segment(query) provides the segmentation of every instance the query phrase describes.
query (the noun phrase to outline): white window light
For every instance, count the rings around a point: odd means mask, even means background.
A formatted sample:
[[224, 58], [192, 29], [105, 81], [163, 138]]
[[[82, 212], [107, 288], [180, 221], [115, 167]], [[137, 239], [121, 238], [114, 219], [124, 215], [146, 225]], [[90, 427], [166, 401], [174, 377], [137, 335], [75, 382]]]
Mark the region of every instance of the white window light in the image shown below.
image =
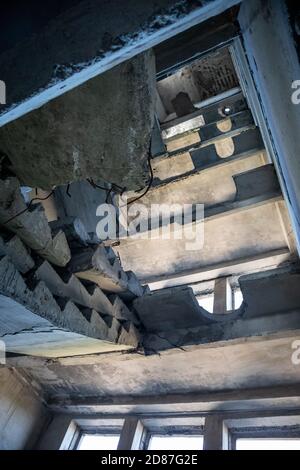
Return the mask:
[[191, 436], [185, 435], [152, 435], [149, 442], [148, 450], [203, 450], [203, 436], [199, 435], [189, 435]]
[[81, 436], [79, 443], [76, 450], [116, 450], [118, 445], [119, 439], [120, 436], [115, 434], [108, 434], [104, 435], [98, 434], [90, 434], [86, 433]]

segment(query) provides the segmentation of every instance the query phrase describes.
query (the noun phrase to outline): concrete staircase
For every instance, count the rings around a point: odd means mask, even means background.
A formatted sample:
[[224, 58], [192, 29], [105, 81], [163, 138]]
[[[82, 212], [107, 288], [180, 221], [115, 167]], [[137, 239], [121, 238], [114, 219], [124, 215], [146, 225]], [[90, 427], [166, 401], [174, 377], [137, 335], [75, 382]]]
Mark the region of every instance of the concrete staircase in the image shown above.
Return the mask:
[[78, 218], [48, 223], [43, 207], [39, 204], [28, 208], [23, 198], [17, 177], [7, 176], [1, 178], [0, 217], [1, 232], [0, 239], [0, 294], [5, 305], [5, 311], [1, 309], [0, 330], [0, 338], [5, 336], [7, 351], [20, 354], [47, 355], [51, 357], [113, 351], [129, 350], [138, 347], [140, 342], [139, 326], [140, 322], [122, 300], [130, 301], [143, 294], [145, 289], [139, 283], [132, 272], [125, 272], [112, 249], [103, 245], [93, 245]]
[[[150, 234], [154, 234], [168, 225], [172, 234], [178, 226], [178, 217], [171, 212], [170, 223], [160, 220], [159, 227], [152, 228], [150, 219], [141, 223], [143, 238], [139, 235], [124, 239], [115, 248], [125, 269], [134, 271], [141, 283], [148, 284], [151, 290], [200, 282], [225, 276], [245, 274], [263, 269], [271, 269], [295, 259], [295, 244], [289, 219], [275, 171], [267, 156], [259, 129], [256, 127], [243, 95], [239, 92], [231, 96], [224, 98], [189, 115], [165, 123], [161, 126], [164, 148], [152, 160], [154, 181], [150, 190], [139, 202], [149, 211], [152, 204], [178, 204], [180, 209], [183, 204], [204, 204], [204, 244], [190, 251], [185, 249], [186, 239], [150, 239]], [[201, 223], [193, 211], [192, 228], [196, 229], [196, 223]], [[161, 206], [162, 219], [168, 217], [168, 208]], [[126, 193], [129, 202], [139, 194]]]

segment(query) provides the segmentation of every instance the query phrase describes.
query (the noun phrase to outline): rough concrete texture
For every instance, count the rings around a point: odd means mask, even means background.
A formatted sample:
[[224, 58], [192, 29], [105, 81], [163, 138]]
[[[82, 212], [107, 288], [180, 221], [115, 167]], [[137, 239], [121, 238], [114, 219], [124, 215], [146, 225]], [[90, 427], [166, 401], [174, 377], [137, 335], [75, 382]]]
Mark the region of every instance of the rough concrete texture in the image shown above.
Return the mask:
[[[29, 288], [21, 275], [7, 257], [0, 259], [0, 290], [1, 294], [11, 297], [34, 313], [49, 321], [52, 324], [60, 329], [64, 329], [71, 332], [91, 338], [118, 343], [120, 335], [122, 334], [122, 344], [127, 341], [127, 346], [137, 346], [139, 340], [130, 332], [126, 335], [120, 322], [115, 318], [97, 311], [92, 308], [83, 308], [67, 299], [59, 297], [55, 298], [42, 280]], [[111, 321], [114, 322], [113, 329], [115, 333], [112, 340]], [[108, 345], [108, 349], [111, 350], [111, 345]], [[15, 333], [19, 331], [17, 326]]]
[[17, 372], [6, 367], [0, 368], [0, 395], [1, 399], [0, 412], [0, 450], [28, 450], [33, 449], [41, 431], [50, 419], [50, 413], [46, 408], [30, 386], [24, 382]]
[[118, 258], [112, 249], [101, 244], [93, 247], [83, 248], [78, 252], [73, 254], [68, 267], [75, 275], [81, 279], [90, 281], [100, 286], [105, 292], [112, 293], [116, 293], [126, 299], [131, 299], [143, 295], [144, 289], [139, 282], [134, 273], [130, 271], [126, 272], [123, 269]]
[[6, 228], [17, 234], [20, 239], [33, 250], [37, 252], [42, 257], [59, 266], [65, 266], [70, 259], [71, 255], [69, 247], [64, 233], [59, 230], [53, 239], [51, 232], [44, 210], [40, 204], [33, 205], [33, 209], [27, 210], [27, 206], [21, 193], [18, 179], [14, 177], [8, 177], [4, 179], [0, 179], [0, 224]]
[[206, 317], [205, 311], [200, 307], [194, 294], [191, 288], [187, 287], [179, 287], [177, 288], [166, 289], [159, 291], [155, 291], [133, 301], [133, 305], [137, 313], [147, 332], [160, 331], [166, 331], [175, 329], [186, 328], [209, 324], [214, 320], [210, 317]]
[[121, 298], [116, 295], [110, 295], [109, 298], [113, 305], [112, 313], [111, 314], [116, 318], [121, 321], [126, 322], [131, 322], [136, 325], [140, 325], [138, 319], [135, 315], [125, 304], [122, 300]]
[[[299, 369], [291, 362], [291, 343], [298, 338], [298, 331], [289, 336], [275, 337], [269, 336], [217, 344], [213, 347], [205, 345], [183, 350], [178, 348], [155, 355], [145, 357], [137, 354], [129, 354], [104, 356], [96, 363], [95, 355], [88, 363], [89, 358], [82, 358], [82, 362], [72, 358], [46, 365], [33, 365], [26, 370], [33, 380], [37, 380], [48, 394], [50, 406], [60, 411], [122, 413], [156, 412], [197, 411], [219, 410], [276, 409], [280, 406], [287, 406], [299, 408], [299, 387], [293, 390], [293, 385], [299, 384]], [[276, 387], [281, 387], [281, 397], [284, 393], [284, 386], [290, 386], [289, 395], [291, 399], [288, 404], [283, 397], [275, 403], [266, 399], [275, 397]], [[261, 388], [265, 399], [257, 402], [254, 397], [262, 397]], [[241, 401], [244, 395], [245, 402]]]
[[114, 317], [122, 322], [131, 322], [137, 325], [139, 322], [135, 316], [117, 295], [110, 295], [108, 298], [97, 285], [93, 284], [88, 285], [85, 287], [79, 278], [69, 273], [64, 273], [58, 274], [52, 266], [45, 260], [34, 272], [34, 277], [39, 280], [43, 281], [49, 289], [53, 295], [63, 298], [68, 298], [73, 302], [89, 309], [95, 310], [106, 316]]
[[[6, 351], [13, 354], [39, 357], [42, 358], [54, 358], [103, 353], [108, 353], [112, 351], [121, 351], [129, 349], [126, 345], [117, 344], [113, 338], [110, 330], [108, 340], [100, 340], [68, 330], [62, 326], [58, 326], [36, 314], [11, 298], [0, 295], [0, 313], [1, 311], [0, 324], [1, 338], [5, 343]], [[64, 322], [67, 326], [68, 317], [67, 316], [68, 311], [67, 309], [65, 319], [61, 319], [60, 324]], [[101, 332], [108, 336], [107, 330]], [[101, 325], [97, 325], [99, 331]]]
[[13, 236], [10, 235], [9, 237], [5, 236], [4, 237], [0, 235], [0, 257], [7, 255], [12, 261], [16, 267], [21, 273], [25, 273], [34, 267], [34, 262], [27, 248], [23, 243], [19, 237], [15, 235]]
[[45, 261], [35, 270], [34, 275], [36, 278], [44, 282], [52, 293], [57, 296], [65, 298], [69, 298], [76, 303], [89, 308], [95, 309], [105, 314], [112, 315], [113, 306], [108, 298], [97, 285], [92, 285], [86, 288], [76, 276], [66, 273], [64, 277], [61, 277], [49, 263]]
[[0, 129], [1, 149], [10, 159], [13, 170], [25, 185], [47, 189], [74, 181], [87, 178], [102, 179], [130, 189], [137, 189], [147, 184], [149, 171], [147, 162], [154, 119], [155, 79], [155, 65], [153, 51], [148, 51], [97, 77], [19, 119], [8, 124]]

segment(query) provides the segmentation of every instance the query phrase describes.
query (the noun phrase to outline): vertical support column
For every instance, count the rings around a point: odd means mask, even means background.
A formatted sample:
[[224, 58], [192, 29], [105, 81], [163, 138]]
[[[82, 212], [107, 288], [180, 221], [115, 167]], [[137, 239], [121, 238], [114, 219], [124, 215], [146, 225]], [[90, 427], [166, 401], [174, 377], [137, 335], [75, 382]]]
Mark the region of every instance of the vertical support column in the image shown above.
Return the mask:
[[222, 417], [215, 415], [205, 417], [204, 433], [204, 437], [203, 450], [228, 450], [228, 445], [227, 430]]
[[222, 314], [226, 313], [227, 307], [227, 279], [226, 277], [222, 277], [215, 280], [214, 289], [214, 296], [213, 313], [216, 314]]
[[139, 450], [143, 432], [143, 426], [140, 420], [135, 417], [129, 417], [125, 419], [123, 427], [121, 433], [117, 450]]

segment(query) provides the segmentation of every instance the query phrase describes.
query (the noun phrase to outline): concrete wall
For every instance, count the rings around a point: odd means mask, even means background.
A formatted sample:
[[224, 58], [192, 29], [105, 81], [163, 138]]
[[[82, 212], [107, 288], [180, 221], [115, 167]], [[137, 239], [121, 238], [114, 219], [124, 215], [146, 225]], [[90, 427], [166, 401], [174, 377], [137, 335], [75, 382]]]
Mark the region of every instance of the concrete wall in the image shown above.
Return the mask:
[[4, 367], [0, 369], [0, 450], [11, 450], [32, 449], [40, 433], [46, 424], [49, 417], [48, 413], [43, 405], [25, 382], [23, 384], [22, 379], [12, 370]]
[[299, 244], [300, 238], [300, 161], [299, 157], [300, 139], [300, 105], [293, 104], [291, 97], [293, 92], [292, 85], [293, 81], [300, 79], [300, 67], [294, 40], [290, 26], [285, 2], [281, 0], [247, 0], [242, 3], [239, 19], [248, 60], [259, 95], [266, 121], [271, 133], [275, 150], [276, 163], [284, 192], [293, 216], [293, 220]]

